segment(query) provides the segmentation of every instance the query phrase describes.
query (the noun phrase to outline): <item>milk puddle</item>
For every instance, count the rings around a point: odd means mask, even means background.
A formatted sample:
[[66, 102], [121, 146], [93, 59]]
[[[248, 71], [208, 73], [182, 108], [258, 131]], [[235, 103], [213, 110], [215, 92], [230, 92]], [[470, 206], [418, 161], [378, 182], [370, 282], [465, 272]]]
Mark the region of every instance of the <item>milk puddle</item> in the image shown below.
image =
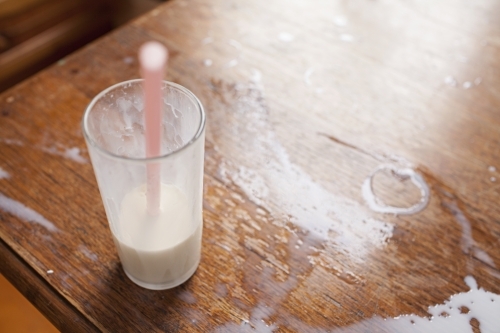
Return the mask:
[[[400, 215], [408, 215], [415, 214], [423, 210], [428, 204], [430, 197], [430, 191], [428, 186], [422, 176], [410, 168], [402, 168], [391, 165], [381, 165], [368, 177], [367, 177], [362, 186], [362, 194], [364, 199], [368, 205], [373, 211], [381, 213], [386, 213]], [[415, 204], [409, 207], [396, 207], [385, 204], [374, 194], [372, 183], [375, 175], [384, 170], [390, 171], [397, 177], [404, 179], [409, 178], [414, 185], [420, 190], [421, 196], [420, 200]]]
[[[344, 328], [333, 330], [334, 333], [351, 332], [360, 332], [367, 327], [371, 327], [370, 332], [405, 333], [495, 333], [500, 332], [500, 295], [486, 291], [482, 288], [478, 288], [476, 281], [472, 276], [468, 276], [464, 279], [470, 290], [467, 292], [459, 293], [452, 296], [442, 304], [428, 307], [428, 312], [431, 318], [425, 318], [414, 315], [404, 315], [394, 318], [386, 319], [379, 317], [375, 317]], [[473, 320], [479, 323], [479, 331], [473, 329], [472, 324]]]

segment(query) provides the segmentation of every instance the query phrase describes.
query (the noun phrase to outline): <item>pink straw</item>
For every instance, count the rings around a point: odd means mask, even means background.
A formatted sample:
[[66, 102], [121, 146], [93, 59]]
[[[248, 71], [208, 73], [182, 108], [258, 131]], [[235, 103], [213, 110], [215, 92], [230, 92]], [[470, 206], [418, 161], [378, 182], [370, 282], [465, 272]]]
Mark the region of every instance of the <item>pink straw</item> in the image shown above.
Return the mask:
[[[141, 67], [141, 73], [144, 80], [144, 107], [146, 147], [146, 158], [156, 157], [160, 155], [161, 143], [161, 107], [162, 103], [161, 94], [161, 84], [164, 70], [168, 57], [168, 52], [166, 48], [158, 42], [151, 41], [142, 45], [139, 51], [139, 60]], [[147, 163], [147, 185], [146, 189], [147, 209], [149, 215], [154, 216], [159, 215], [160, 205], [160, 163]]]

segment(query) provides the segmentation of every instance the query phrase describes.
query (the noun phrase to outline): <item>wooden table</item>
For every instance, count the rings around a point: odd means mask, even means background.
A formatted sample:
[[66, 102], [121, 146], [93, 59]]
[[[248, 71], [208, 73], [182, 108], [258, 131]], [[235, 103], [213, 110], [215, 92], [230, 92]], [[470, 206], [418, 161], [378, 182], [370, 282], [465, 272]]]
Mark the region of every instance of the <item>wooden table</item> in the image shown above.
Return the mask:
[[[403, 322], [430, 317], [429, 306], [448, 304], [451, 295], [464, 295], [476, 283], [494, 301], [500, 292], [500, 204], [500, 4], [493, 0], [395, 1], [173, 0], [0, 95], [0, 271], [63, 332], [144, 332], [167, 331], [208, 332], [269, 331], [292, 332], [403, 332]], [[180, 287], [165, 291], [149, 291], [136, 286], [124, 276], [111, 236], [80, 127], [82, 112], [93, 96], [113, 83], [139, 76], [136, 51], [143, 42], [153, 39], [165, 43], [171, 54], [167, 79], [184, 85], [199, 97], [207, 111], [202, 262], [194, 276]], [[370, 208], [361, 190], [366, 181], [378, 199], [393, 207], [409, 207], [420, 202], [423, 185], [415, 186], [419, 174], [429, 187], [430, 199], [424, 210], [411, 215], [380, 213]], [[485, 331], [485, 322], [470, 320]], [[392, 319], [408, 313], [415, 316]]]

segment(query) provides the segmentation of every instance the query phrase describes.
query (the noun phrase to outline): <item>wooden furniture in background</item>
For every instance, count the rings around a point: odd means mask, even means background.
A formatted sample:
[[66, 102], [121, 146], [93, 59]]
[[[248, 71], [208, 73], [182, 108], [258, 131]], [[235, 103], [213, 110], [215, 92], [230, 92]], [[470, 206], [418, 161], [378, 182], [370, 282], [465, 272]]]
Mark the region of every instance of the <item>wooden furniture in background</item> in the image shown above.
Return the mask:
[[76, 1], [54, 0], [7, 0], [0, 3], [0, 92], [18, 82], [107, 32], [111, 30], [113, 26], [112, 8], [109, 1], [88, 1], [80, 0]]
[[[467, 292], [475, 282], [494, 297], [500, 295], [499, 275], [500, 201], [500, 54], [499, 45], [500, 8], [497, 1], [358, 1], [174, 0], [93, 43], [0, 96], [0, 271], [62, 331], [152, 332], [169, 331], [198, 332], [270, 331], [293, 332], [394, 332], [395, 317], [406, 314], [428, 317], [428, 306], [445, 303], [451, 295]], [[84, 108], [95, 95], [112, 84], [140, 76], [135, 54], [140, 45], [151, 38], [164, 42], [170, 51], [168, 79], [184, 85], [199, 97], [207, 113], [202, 263], [193, 277], [177, 289], [149, 292], [128, 280], [120, 267], [80, 128]], [[411, 216], [373, 212], [363, 198], [362, 186], [370, 175], [384, 165], [411, 170], [421, 175], [430, 188], [430, 201], [424, 210]], [[410, 206], [420, 200], [421, 191], [403, 174], [380, 168], [372, 183], [377, 195], [393, 206]]]

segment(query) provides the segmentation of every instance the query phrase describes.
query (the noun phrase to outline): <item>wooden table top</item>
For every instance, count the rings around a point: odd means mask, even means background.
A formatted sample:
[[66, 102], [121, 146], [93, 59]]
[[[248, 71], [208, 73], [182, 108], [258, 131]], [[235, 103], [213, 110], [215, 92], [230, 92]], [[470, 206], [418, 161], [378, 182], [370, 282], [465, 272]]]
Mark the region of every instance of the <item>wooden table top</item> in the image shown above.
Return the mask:
[[[66, 58], [59, 63], [0, 95], [0, 271], [63, 332], [153, 332], [157, 331], [216, 332], [468, 332], [497, 332], [500, 301], [500, 127], [500, 3], [494, 0], [395, 1], [259, 0], [173, 0]], [[93, 96], [112, 84], [139, 76], [136, 52], [143, 42], [154, 39], [167, 45], [171, 54], [167, 79], [185, 86], [199, 97], [207, 113], [202, 262], [193, 277], [180, 287], [165, 291], [148, 291], [131, 283], [121, 269], [80, 127], [82, 112]]]

